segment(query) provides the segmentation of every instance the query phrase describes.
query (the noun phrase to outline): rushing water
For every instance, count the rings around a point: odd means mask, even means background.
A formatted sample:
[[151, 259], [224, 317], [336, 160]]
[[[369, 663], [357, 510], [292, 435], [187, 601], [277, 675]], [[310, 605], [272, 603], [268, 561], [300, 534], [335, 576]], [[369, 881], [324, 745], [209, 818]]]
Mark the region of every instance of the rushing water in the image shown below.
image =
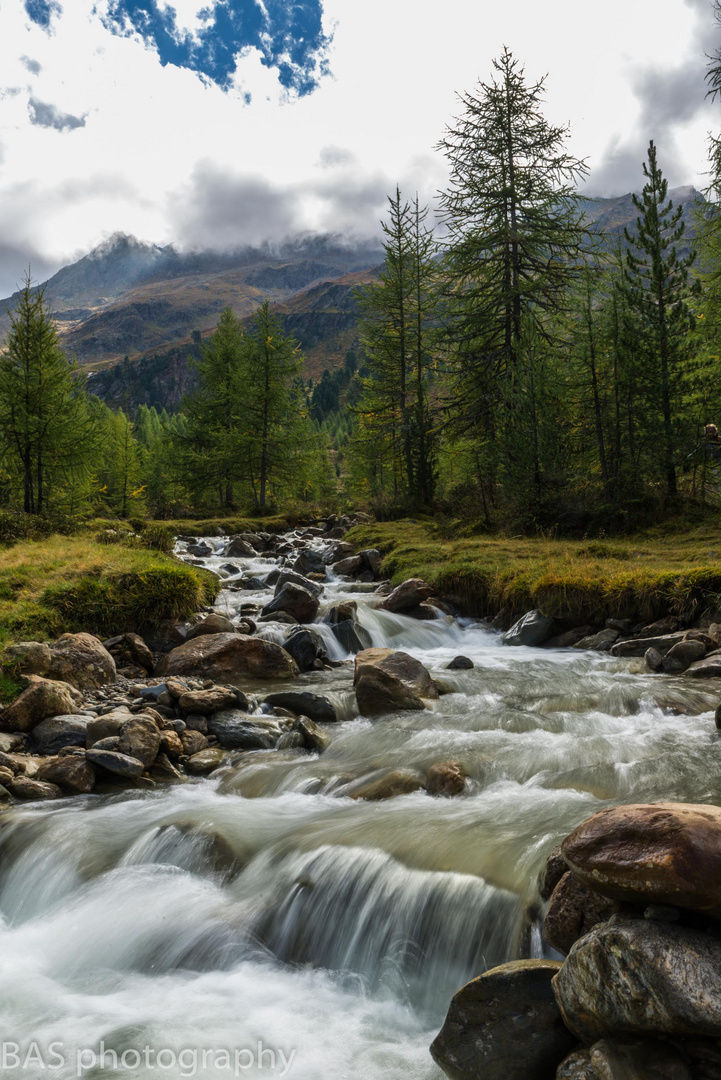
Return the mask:
[[[20, 807], [3, 816], [0, 831], [0, 1032], [8, 1055], [2, 1077], [290, 1077], [297, 1080], [430, 1080], [440, 1075], [427, 1052], [455, 989], [491, 965], [523, 955], [543, 956], [536, 880], [547, 853], [574, 825], [609, 803], [667, 799], [721, 803], [721, 750], [712, 719], [720, 688], [641, 672], [641, 664], [573, 650], [511, 649], [478, 625], [446, 619], [422, 622], [373, 610], [365, 587], [328, 580], [319, 619], [333, 602], [353, 597], [374, 644], [402, 648], [419, 658], [450, 691], [422, 713], [400, 713], [371, 722], [356, 715], [351, 661], [322, 621], [318, 624], [332, 658], [348, 661], [332, 671], [303, 674], [293, 686], [329, 695], [347, 720], [326, 728], [333, 742], [322, 756], [286, 751], [247, 754], [217, 777], [161, 790]], [[471, 777], [466, 794], [454, 799], [433, 798], [422, 792], [376, 803], [353, 801], [346, 793], [363, 778], [372, 779], [391, 767], [418, 770], [451, 758], [461, 760]], [[241, 604], [267, 601], [271, 593], [222, 590], [217, 609], [238, 620]], [[262, 577], [277, 564], [262, 557], [231, 560], [245, 572]], [[460, 652], [474, 660], [473, 671], [445, 671], [448, 661]], [[218, 554], [205, 561], [219, 571], [229, 561]], [[282, 640], [282, 627], [269, 625], [262, 632]]]

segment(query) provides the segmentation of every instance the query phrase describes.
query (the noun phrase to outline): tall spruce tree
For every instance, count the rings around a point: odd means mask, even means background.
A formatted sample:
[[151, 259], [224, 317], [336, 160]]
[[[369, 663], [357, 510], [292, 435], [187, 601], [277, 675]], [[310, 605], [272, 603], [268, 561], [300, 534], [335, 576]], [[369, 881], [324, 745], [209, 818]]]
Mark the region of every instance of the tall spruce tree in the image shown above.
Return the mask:
[[691, 353], [689, 338], [695, 322], [688, 301], [699, 287], [691, 281], [689, 272], [696, 259], [695, 250], [681, 256], [677, 246], [685, 231], [682, 206], [675, 207], [668, 197], [668, 185], [658, 164], [656, 148], [652, 139], [643, 169], [646, 180], [641, 196], [633, 195], [634, 206], [639, 213], [634, 234], [625, 229], [625, 237], [629, 247], [626, 255], [625, 292], [629, 305], [637, 315], [645, 344], [644, 387], [650, 415], [655, 420], [648, 437], [660, 445], [663, 475], [667, 495], [674, 497], [677, 493], [676, 457], [679, 434], [679, 412], [683, 383], [683, 368]]

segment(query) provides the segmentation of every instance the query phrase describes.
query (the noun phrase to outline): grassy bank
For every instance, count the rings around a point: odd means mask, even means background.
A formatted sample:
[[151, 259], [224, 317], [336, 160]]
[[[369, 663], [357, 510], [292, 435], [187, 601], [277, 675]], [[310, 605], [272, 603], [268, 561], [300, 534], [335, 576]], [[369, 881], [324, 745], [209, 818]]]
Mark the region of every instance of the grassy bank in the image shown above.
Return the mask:
[[107, 636], [173, 618], [186, 616], [213, 598], [217, 589], [217, 579], [208, 572], [183, 565], [170, 556], [138, 546], [98, 543], [89, 532], [72, 536], [55, 535], [45, 539], [22, 541], [0, 550], [0, 644], [23, 639], [49, 639], [67, 631], [83, 630]]
[[601, 624], [608, 616], [649, 621], [671, 613], [692, 621], [706, 610], [721, 609], [721, 524], [706, 524], [684, 532], [652, 531], [619, 541], [562, 541], [531, 538], [452, 537], [437, 523], [407, 520], [358, 526], [346, 537], [360, 548], [377, 547], [383, 555], [383, 572], [397, 583], [413, 575], [426, 579], [468, 613], [479, 615], [495, 614], [506, 608], [516, 616], [534, 607], [575, 624]]

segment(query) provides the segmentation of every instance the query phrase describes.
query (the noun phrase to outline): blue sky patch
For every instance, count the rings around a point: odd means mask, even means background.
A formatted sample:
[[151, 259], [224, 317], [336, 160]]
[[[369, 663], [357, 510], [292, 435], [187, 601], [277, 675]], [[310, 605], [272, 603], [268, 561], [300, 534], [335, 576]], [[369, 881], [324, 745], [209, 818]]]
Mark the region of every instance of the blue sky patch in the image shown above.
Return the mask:
[[46, 30], [50, 29], [51, 21], [54, 16], [61, 13], [62, 9], [57, 0], [25, 0], [25, 12], [32, 21]]
[[[106, 26], [115, 33], [129, 36], [137, 34], [157, 50], [161, 63], [187, 68], [226, 89], [231, 84], [236, 65], [235, 56], [243, 50], [254, 47], [259, 48], [263, 65], [277, 70], [279, 83], [285, 88], [300, 95], [308, 94], [316, 88], [320, 77], [327, 72], [326, 54], [330, 41], [322, 29], [323, 0], [210, 0], [201, 8], [202, 0], [198, 0], [201, 27], [194, 33], [178, 25], [176, 13], [172, 7], [156, 0], [109, 0]], [[26, 4], [44, 4], [47, 0], [26, 0]]]

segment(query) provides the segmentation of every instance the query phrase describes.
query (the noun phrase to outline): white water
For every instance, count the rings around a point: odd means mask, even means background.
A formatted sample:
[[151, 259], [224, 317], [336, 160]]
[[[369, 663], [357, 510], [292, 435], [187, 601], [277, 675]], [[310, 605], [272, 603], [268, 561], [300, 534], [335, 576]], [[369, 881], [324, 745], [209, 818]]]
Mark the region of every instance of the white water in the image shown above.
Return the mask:
[[[321, 757], [288, 751], [248, 754], [221, 776], [163, 790], [16, 808], [0, 820], [0, 1032], [26, 1054], [32, 1039], [49, 1064], [48, 1044], [59, 1041], [62, 1068], [5, 1068], [3, 1077], [73, 1077], [102, 1041], [122, 1059], [82, 1071], [86, 1077], [233, 1076], [235, 1050], [246, 1050], [237, 1074], [312, 1080], [428, 1080], [441, 1076], [426, 1052], [456, 988], [486, 967], [520, 955], [541, 955], [536, 877], [550, 848], [580, 821], [608, 803], [668, 799], [721, 803], [721, 752], [712, 717], [720, 687], [638, 673], [639, 666], [588, 653], [503, 648], [496, 634], [443, 619], [428, 623], [371, 610], [364, 590], [329, 581], [320, 614], [340, 598], [354, 598], [374, 644], [407, 649], [453, 690], [423, 713], [403, 713], [371, 722], [356, 715], [351, 661], [332, 671], [302, 675], [294, 686], [329, 694], [350, 720], [327, 728], [333, 743]], [[466, 796], [444, 800], [419, 793], [378, 803], [353, 802], [344, 792], [392, 767], [419, 770], [449, 758], [459, 758], [472, 776]], [[266, 602], [271, 593], [223, 592], [218, 608], [237, 619], [241, 603]], [[251, 574], [265, 575], [275, 565], [269, 560], [213, 557], [206, 561], [215, 568], [230, 560]], [[474, 671], [447, 672], [444, 667], [459, 651], [475, 660]], [[268, 1053], [258, 1063], [258, 1042], [276, 1052], [275, 1069]], [[167, 1054], [143, 1063], [144, 1046]]]

